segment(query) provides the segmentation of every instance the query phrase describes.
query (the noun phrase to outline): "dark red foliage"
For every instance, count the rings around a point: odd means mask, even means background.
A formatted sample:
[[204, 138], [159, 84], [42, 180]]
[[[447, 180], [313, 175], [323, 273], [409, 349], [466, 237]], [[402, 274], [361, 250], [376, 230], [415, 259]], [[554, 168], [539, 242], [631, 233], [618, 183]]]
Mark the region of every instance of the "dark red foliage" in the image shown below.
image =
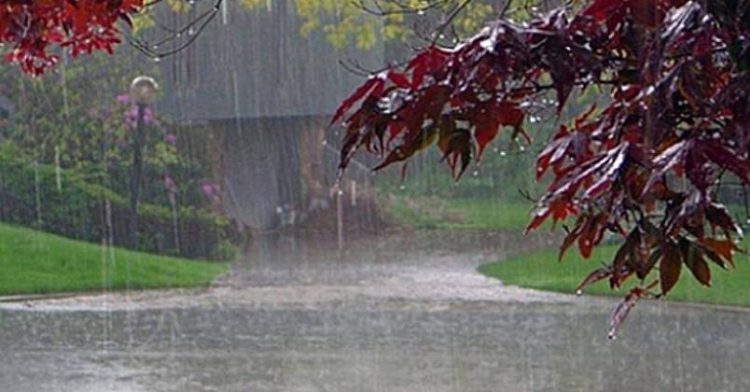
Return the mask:
[[[553, 93], [559, 114], [575, 91], [597, 86], [606, 96], [603, 107], [586, 109], [569, 124], [562, 124], [538, 156], [535, 168], [537, 178], [548, 177], [551, 182], [526, 230], [536, 229], [546, 220], [560, 221], [572, 216], [576, 218], [561, 246], [561, 254], [576, 243], [580, 254], [587, 258], [609, 233], [624, 240], [611, 264], [592, 273], [578, 289], [596, 280], [608, 279], [615, 289], [634, 276], [642, 283], [648, 275], [660, 279], [661, 295], [667, 294], [680, 278], [683, 264], [703, 285], [710, 285], [709, 261], [723, 268], [733, 265], [732, 257], [740, 229], [717, 197], [716, 187], [727, 175], [744, 186], [750, 183], [750, 30], [750, 2], [746, 0], [705, 2], [680, 0], [592, 0], [576, 12], [559, 8], [522, 24], [500, 19], [452, 49], [430, 47], [417, 54], [404, 68], [388, 70], [374, 76], [342, 105], [333, 122], [343, 119], [346, 132], [341, 161], [342, 171], [357, 148], [364, 148], [385, 158], [379, 168], [409, 158], [435, 141], [457, 178], [503, 128], [512, 129], [513, 136], [524, 135], [523, 121]], [[616, 327], [645, 289], [630, 292], [612, 320]]]
[[41, 74], [47, 68], [56, 64], [58, 60], [58, 55], [50, 53], [50, 47], [66, 47], [73, 56], [102, 50], [111, 53], [114, 45], [120, 42], [120, 33], [115, 25], [118, 19], [130, 24], [130, 16], [140, 10], [143, 5], [143, 0], [3, 0], [0, 9], [0, 42], [3, 46], [5, 61], [17, 63], [26, 73]]

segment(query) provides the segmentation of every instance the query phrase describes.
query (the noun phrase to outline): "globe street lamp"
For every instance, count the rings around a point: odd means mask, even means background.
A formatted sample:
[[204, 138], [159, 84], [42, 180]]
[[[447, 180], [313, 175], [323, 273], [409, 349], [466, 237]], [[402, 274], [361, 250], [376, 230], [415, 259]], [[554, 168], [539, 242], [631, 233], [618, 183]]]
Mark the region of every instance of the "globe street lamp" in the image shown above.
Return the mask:
[[138, 244], [138, 207], [141, 188], [143, 180], [143, 165], [142, 152], [145, 142], [144, 121], [146, 108], [156, 100], [158, 89], [158, 85], [153, 78], [146, 76], [139, 76], [134, 78], [130, 85], [129, 94], [132, 100], [137, 106], [137, 122], [131, 142], [133, 154], [133, 160], [130, 172], [129, 195], [130, 218], [128, 234], [130, 237], [130, 244], [133, 248], [137, 248]]

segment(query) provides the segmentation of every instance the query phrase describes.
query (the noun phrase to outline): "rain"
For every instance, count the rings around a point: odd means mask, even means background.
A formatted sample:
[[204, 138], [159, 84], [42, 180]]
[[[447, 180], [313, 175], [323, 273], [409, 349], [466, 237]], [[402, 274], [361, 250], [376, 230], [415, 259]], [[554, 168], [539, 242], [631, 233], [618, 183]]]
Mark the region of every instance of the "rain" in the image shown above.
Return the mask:
[[[568, 117], [536, 111], [524, 121], [533, 142], [510, 139], [511, 129], [504, 130], [457, 182], [439, 149], [433, 148], [373, 173], [382, 156], [357, 152], [339, 182], [337, 175], [345, 129], [330, 122], [338, 106], [373, 73], [404, 60], [421, 34], [387, 40], [387, 18], [360, 10], [361, 35], [372, 25], [375, 37], [365, 46], [334, 27], [352, 11], [342, 5], [335, 13], [313, 7], [317, 0], [219, 1], [188, 1], [180, 13], [162, 3], [140, 36], [149, 46], [123, 43], [111, 54], [63, 58], [58, 68], [40, 77], [22, 76], [11, 64], [0, 64], [0, 266], [0, 345], [4, 354], [0, 370], [0, 391], [432, 391], [750, 391], [750, 314], [745, 304], [712, 300], [722, 285], [741, 288], [748, 255], [736, 254], [737, 271], [711, 270], [722, 279], [709, 289], [691, 287], [681, 299], [643, 299], [636, 304], [614, 340], [608, 338], [610, 316], [625, 291], [609, 292], [605, 281], [592, 291], [575, 289], [586, 274], [609, 260], [617, 240], [603, 239], [605, 249], [582, 261], [573, 250], [560, 262], [557, 253], [570, 221], [523, 233], [549, 180], [536, 181], [534, 162], [544, 143]], [[399, 25], [409, 31], [436, 27], [443, 17], [430, 8], [420, 8]], [[406, 98], [396, 89], [389, 100], [377, 103], [387, 112], [397, 112]], [[743, 217], [744, 194], [730, 186], [731, 212]], [[440, 32], [435, 39], [449, 45], [469, 36], [459, 31]], [[149, 99], [140, 99], [133, 80], [147, 75]], [[568, 272], [553, 283], [543, 280], [554, 269]], [[317, 9], [317, 26], [303, 9]], [[484, 1], [492, 11], [504, 8], [498, 2]], [[555, 106], [552, 94], [541, 105]], [[485, 44], [492, 53], [494, 35]], [[195, 22], [205, 12], [217, 14]]]

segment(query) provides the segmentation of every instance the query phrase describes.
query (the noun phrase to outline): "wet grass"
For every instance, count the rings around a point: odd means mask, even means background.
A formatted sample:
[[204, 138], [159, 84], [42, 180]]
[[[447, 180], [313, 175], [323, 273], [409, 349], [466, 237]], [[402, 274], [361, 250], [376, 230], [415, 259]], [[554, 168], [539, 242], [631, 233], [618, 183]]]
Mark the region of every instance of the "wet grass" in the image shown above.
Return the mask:
[[529, 214], [532, 206], [530, 203], [501, 201], [496, 199], [442, 199], [422, 197], [391, 196], [387, 204], [389, 213], [401, 224], [417, 229], [457, 229], [490, 230], [523, 229], [529, 221]]
[[207, 286], [219, 275], [227, 271], [228, 264], [202, 262], [148, 254], [116, 248], [110, 252], [99, 245], [73, 240], [42, 232], [0, 224], [0, 291], [1, 295], [71, 292], [106, 290], [140, 289]]
[[[572, 294], [582, 279], [604, 262], [612, 260], [617, 246], [606, 246], [596, 250], [593, 256], [587, 260], [583, 260], [574, 249], [568, 251], [562, 262], [558, 262], [557, 250], [542, 251], [499, 262], [479, 266], [479, 273], [502, 280], [504, 284], [549, 291]], [[680, 280], [666, 298], [667, 300], [729, 305], [750, 306], [750, 264], [747, 255], [739, 254], [735, 256], [736, 269], [726, 271], [711, 264], [712, 287], [708, 288], [701, 285], [694, 279], [690, 271], [683, 266]], [[615, 291], [609, 289], [608, 282], [601, 281], [584, 290], [585, 294], [622, 296], [628, 287]], [[748, 240], [743, 246], [747, 248]]]

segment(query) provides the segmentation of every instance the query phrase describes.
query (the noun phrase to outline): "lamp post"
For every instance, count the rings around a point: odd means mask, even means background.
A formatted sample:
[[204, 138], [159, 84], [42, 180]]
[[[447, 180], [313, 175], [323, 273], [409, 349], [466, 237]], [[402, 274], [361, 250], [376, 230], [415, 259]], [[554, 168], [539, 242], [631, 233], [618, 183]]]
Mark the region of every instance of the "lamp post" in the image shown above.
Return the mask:
[[133, 79], [130, 85], [129, 94], [132, 100], [137, 106], [137, 123], [131, 141], [131, 146], [133, 154], [133, 159], [130, 172], [129, 193], [130, 218], [129, 223], [128, 234], [130, 237], [130, 246], [134, 248], [138, 247], [138, 207], [141, 188], [143, 180], [143, 166], [142, 151], [145, 140], [144, 120], [146, 108], [155, 101], [158, 90], [158, 85], [153, 78], [146, 76], [139, 76]]

